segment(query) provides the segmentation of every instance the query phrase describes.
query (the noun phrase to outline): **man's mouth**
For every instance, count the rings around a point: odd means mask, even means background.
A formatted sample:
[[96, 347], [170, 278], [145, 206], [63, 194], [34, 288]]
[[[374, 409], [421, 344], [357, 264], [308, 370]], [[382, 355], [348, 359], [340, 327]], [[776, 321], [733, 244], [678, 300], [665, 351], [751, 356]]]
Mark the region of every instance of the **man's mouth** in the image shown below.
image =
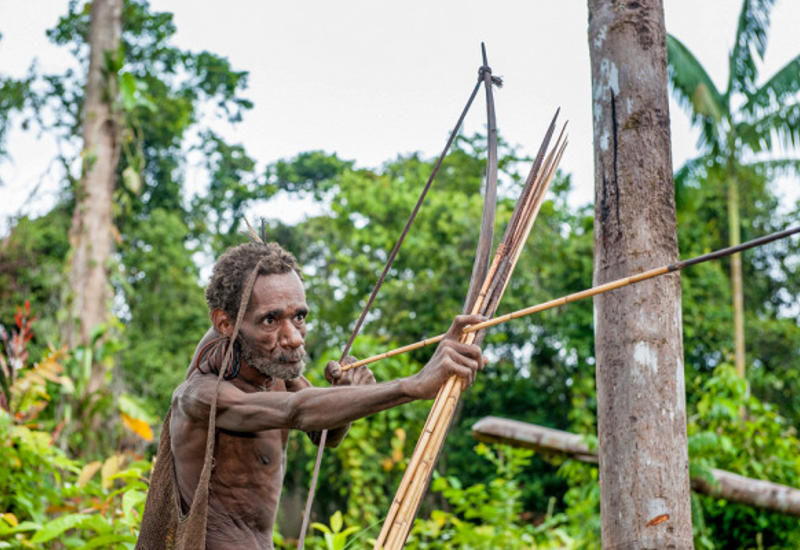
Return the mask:
[[304, 350], [297, 352], [284, 352], [278, 353], [275, 357], [275, 362], [287, 364], [293, 364], [304, 361], [305, 355], [305, 351]]

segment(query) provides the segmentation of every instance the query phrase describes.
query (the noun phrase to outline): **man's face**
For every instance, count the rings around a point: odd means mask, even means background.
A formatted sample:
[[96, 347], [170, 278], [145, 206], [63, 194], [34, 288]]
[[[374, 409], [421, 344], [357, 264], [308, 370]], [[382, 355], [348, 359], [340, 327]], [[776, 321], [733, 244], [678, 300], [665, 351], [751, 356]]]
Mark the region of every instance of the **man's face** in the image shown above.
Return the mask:
[[295, 271], [285, 273], [259, 276], [254, 285], [248, 309], [241, 324], [239, 337], [245, 361], [265, 375], [283, 379], [290, 379], [298, 377], [304, 369], [306, 325], [305, 321], [308, 311], [302, 282]]

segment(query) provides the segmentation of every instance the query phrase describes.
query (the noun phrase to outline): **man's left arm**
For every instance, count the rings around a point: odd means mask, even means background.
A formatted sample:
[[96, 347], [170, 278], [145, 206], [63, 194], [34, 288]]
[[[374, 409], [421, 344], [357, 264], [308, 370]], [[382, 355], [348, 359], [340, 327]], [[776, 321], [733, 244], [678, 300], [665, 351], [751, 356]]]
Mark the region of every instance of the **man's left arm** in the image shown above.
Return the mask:
[[[341, 365], [346, 365], [356, 361], [354, 357], [348, 356], [340, 363], [331, 360], [325, 368], [325, 377], [333, 386], [362, 385], [375, 384], [376, 380], [370, 369], [364, 366], [342, 372]], [[326, 447], [335, 447], [339, 445], [349, 431], [350, 423], [343, 426], [330, 429], [326, 440]], [[303, 375], [294, 379], [286, 381], [286, 387], [288, 392], [295, 392], [313, 386]], [[320, 430], [311, 432], [306, 432], [310, 439], [315, 445], [319, 445], [321, 434]]]

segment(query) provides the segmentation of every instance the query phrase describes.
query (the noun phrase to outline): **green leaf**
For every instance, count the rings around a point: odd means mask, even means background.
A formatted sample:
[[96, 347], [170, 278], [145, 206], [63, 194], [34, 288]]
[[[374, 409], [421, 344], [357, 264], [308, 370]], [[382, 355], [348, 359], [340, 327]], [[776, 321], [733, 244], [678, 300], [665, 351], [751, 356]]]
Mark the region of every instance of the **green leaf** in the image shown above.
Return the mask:
[[332, 531], [336, 533], [340, 532], [343, 526], [343, 518], [341, 512], [337, 510], [330, 518], [330, 523]]
[[767, 39], [767, 33], [770, 23], [770, 12], [776, 0], [743, 0], [733, 47], [730, 55], [729, 66], [729, 78], [727, 95], [737, 91], [743, 92], [748, 94], [754, 92], [754, 85], [757, 75], [757, 68], [753, 55], [754, 51], [762, 60], [766, 49]]
[[130, 73], [123, 73], [119, 79], [119, 88], [123, 106], [126, 111], [131, 111], [136, 105], [136, 81], [134, 75]]
[[667, 39], [667, 45], [669, 76], [673, 91], [682, 105], [691, 106], [693, 113], [693, 122], [699, 122], [699, 118], [706, 117], [718, 123], [727, 111], [724, 99], [703, 67], [685, 45], [672, 35], [668, 34]]
[[128, 543], [132, 544], [136, 542], [136, 536], [129, 534], [104, 534], [90, 538], [83, 546], [79, 547], [82, 550], [89, 550], [95, 548], [112, 548], [114, 543]]
[[757, 107], [764, 108], [774, 105], [782, 105], [786, 100], [795, 95], [800, 87], [800, 53], [778, 71], [750, 97], [742, 109], [748, 112], [754, 112]]
[[325, 525], [321, 523], [317, 522], [312, 522], [311, 527], [320, 531], [327, 534], [327, 533], [331, 533], [331, 530]]
[[132, 509], [145, 501], [146, 497], [146, 493], [136, 490], [128, 490], [123, 495], [121, 508], [124, 515], [126, 516], [130, 515]]
[[58, 517], [44, 524], [41, 528], [30, 541], [34, 543], [42, 543], [53, 539], [66, 531], [77, 527], [92, 517], [86, 514], [76, 513], [74, 514], [69, 514]]
[[30, 531], [37, 531], [41, 528], [41, 524], [35, 522], [29, 521], [24, 521], [12, 527], [0, 524], [0, 536], [2, 536], [21, 532]]

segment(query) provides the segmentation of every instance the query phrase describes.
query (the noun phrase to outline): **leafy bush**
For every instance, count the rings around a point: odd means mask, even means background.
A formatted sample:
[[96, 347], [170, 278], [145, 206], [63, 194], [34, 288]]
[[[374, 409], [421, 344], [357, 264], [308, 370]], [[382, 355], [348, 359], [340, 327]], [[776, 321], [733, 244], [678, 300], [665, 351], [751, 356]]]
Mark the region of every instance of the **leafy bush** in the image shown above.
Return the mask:
[[475, 451], [495, 467], [496, 477], [487, 483], [479, 483], [465, 488], [456, 477], [439, 477], [432, 483], [432, 489], [443, 495], [452, 511], [436, 510], [432, 512], [429, 519], [416, 521], [407, 545], [411, 548], [430, 550], [452, 548], [471, 550], [504, 548], [509, 550], [535, 548], [572, 548], [572, 541], [563, 527], [566, 518], [565, 514], [552, 514], [553, 502], [551, 498], [548, 514], [537, 524], [523, 519], [521, 483], [516, 479], [525, 466], [529, 464], [533, 452], [504, 446], [493, 449], [483, 444], [475, 446]]
[[[732, 366], [723, 364], [702, 384], [703, 394], [698, 402], [696, 414], [690, 418], [688, 426], [691, 475], [708, 477], [708, 468], [719, 468], [752, 478], [767, 480], [795, 487], [800, 486], [800, 442], [795, 428], [770, 405], [748, 394], [747, 382], [738, 377]], [[800, 548], [800, 525], [796, 518], [703, 495], [696, 495], [693, 501], [693, 518], [697, 548], [708, 549], [735, 548]]]
[[[28, 303], [17, 310], [16, 327], [10, 335], [4, 335], [4, 353], [0, 355], [0, 373], [4, 382], [0, 411], [0, 511], [0, 548], [32, 548], [56, 544], [61, 548], [133, 548], [143, 510], [147, 487], [144, 477], [152, 465], [130, 453], [113, 453], [101, 460], [84, 463], [69, 457], [56, 440], [65, 436], [70, 418], [55, 415], [56, 411], [64, 411], [65, 407], [49, 407], [51, 402], [79, 403], [87, 396], [81, 389], [82, 379], [76, 372], [85, 372], [97, 350], [81, 348], [70, 353], [65, 349], [53, 349], [41, 354], [42, 359], [32, 367], [27, 364], [29, 343], [33, 340], [33, 319]], [[122, 395], [118, 401], [123, 424], [140, 437], [152, 436], [135, 401]], [[112, 340], [97, 345], [97, 349], [116, 349]]]

